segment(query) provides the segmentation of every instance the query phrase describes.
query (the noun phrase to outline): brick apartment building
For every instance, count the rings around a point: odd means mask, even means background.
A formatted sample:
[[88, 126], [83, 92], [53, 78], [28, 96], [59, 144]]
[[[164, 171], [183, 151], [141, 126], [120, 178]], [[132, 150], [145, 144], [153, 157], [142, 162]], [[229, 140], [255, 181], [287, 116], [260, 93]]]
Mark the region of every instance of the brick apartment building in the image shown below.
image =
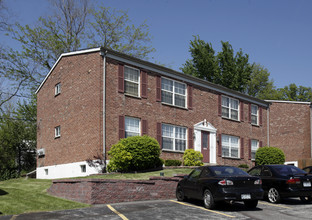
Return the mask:
[[[205, 163], [234, 165], [245, 164], [252, 166], [255, 152], [259, 147], [269, 145], [274, 139], [275, 133], [269, 134], [269, 112], [269, 106], [275, 107], [275, 103], [266, 102], [206, 81], [148, 62], [123, 54], [101, 48], [85, 50], [62, 54], [37, 90], [37, 148], [39, 156], [37, 162], [37, 178], [47, 179], [82, 176], [98, 173], [98, 169], [88, 166], [86, 159], [103, 154], [108, 161], [107, 153], [112, 145], [118, 142], [120, 138], [136, 135], [148, 135], [154, 138], [161, 144], [161, 159], [182, 159], [183, 153], [186, 149], [192, 148], [203, 153]], [[307, 149], [303, 154], [310, 154], [311, 150]], [[291, 161], [296, 159], [288, 156]], [[272, 127], [275, 122], [271, 121]]]

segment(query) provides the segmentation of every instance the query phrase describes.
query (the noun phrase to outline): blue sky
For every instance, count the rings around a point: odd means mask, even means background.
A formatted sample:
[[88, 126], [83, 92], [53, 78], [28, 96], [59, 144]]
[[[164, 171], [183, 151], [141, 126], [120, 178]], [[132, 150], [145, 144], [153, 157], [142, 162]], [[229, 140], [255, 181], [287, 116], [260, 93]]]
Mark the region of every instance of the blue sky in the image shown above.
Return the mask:
[[[235, 51], [241, 49], [250, 56], [250, 62], [256, 62], [268, 69], [275, 84], [279, 88], [294, 83], [298, 85], [312, 87], [312, 0], [199, 0], [106, 0], [95, 3], [102, 3], [106, 6], [118, 9], [127, 10], [130, 18], [135, 24], [139, 24], [146, 20], [150, 33], [153, 37], [152, 44], [156, 51], [152, 55], [154, 61], [162, 63], [171, 68], [177, 70], [190, 58], [189, 45], [194, 35], [199, 35], [201, 39], [207, 42], [211, 42], [214, 49], [219, 52], [221, 45], [220, 41], [229, 41]], [[19, 22], [31, 24], [36, 21], [38, 17], [50, 13], [48, 0], [10, 0], [5, 2]], [[0, 40], [8, 44], [13, 42], [0, 36]]]

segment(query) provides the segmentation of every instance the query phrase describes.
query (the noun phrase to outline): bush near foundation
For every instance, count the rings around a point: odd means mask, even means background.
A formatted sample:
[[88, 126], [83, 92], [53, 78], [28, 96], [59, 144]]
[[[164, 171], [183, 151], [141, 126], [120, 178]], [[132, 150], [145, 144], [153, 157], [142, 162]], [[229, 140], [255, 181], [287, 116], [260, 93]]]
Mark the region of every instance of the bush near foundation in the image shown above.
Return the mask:
[[188, 149], [184, 152], [183, 161], [184, 166], [202, 166], [203, 164], [202, 159], [203, 161], [203, 156], [201, 152], [197, 151], [196, 151], [193, 149]]
[[285, 160], [285, 156], [283, 151], [281, 149], [274, 147], [261, 147], [256, 151], [255, 158], [255, 164], [257, 165], [261, 165], [278, 164], [284, 164]]
[[158, 143], [155, 139], [148, 136], [133, 136], [135, 137], [130, 137], [120, 140], [117, 144], [113, 145], [108, 153], [110, 160], [108, 167], [108, 172], [126, 172], [139, 171], [151, 169], [161, 167], [163, 163], [159, 157], [160, 155], [160, 147]]
[[167, 159], [169, 160], [165, 160], [165, 166], [180, 166], [182, 163], [183, 162], [179, 160]]

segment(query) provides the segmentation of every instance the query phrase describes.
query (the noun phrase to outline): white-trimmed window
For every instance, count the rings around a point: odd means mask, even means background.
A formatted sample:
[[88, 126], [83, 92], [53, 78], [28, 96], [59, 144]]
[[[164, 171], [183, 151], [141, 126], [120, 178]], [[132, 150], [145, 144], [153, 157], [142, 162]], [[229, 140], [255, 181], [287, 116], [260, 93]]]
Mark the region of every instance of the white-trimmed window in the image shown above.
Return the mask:
[[170, 125], [166, 124], [162, 124], [162, 147], [164, 150], [179, 151], [185, 151], [186, 147], [186, 130], [188, 130], [184, 127]]
[[135, 96], [139, 96], [140, 92], [139, 90], [140, 88], [140, 73], [139, 69], [137, 69], [127, 66], [125, 66], [124, 69], [124, 73], [125, 93], [131, 95]]
[[125, 117], [125, 138], [133, 136], [140, 136], [140, 119], [131, 117]]
[[239, 137], [232, 136], [228, 135], [222, 135], [222, 157], [228, 157], [235, 158], [239, 158]]
[[55, 127], [55, 138], [57, 138], [61, 136], [61, 130], [60, 126], [56, 126], [58, 127]]
[[60, 94], [61, 92], [61, 83], [59, 83], [55, 85], [55, 96]]
[[168, 104], [173, 105], [180, 107], [186, 108], [186, 99], [187, 94], [186, 92], [187, 88], [186, 84], [162, 77], [161, 82], [161, 101]]
[[235, 120], [239, 120], [239, 101], [235, 99], [224, 96], [222, 96], [222, 117], [223, 117]]
[[258, 117], [259, 119], [258, 115], [259, 115], [258, 107], [257, 105], [253, 105], [252, 103], [251, 108], [251, 123], [257, 125], [258, 125]]
[[259, 147], [259, 141], [257, 140], [251, 140], [251, 159], [254, 160], [255, 160], [255, 154], [257, 150]]

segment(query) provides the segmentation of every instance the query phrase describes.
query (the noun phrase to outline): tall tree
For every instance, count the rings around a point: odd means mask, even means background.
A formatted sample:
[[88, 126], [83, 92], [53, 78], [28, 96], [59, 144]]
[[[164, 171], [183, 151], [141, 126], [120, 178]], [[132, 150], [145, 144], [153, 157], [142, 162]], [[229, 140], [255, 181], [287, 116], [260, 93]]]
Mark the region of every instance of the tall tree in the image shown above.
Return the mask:
[[0, 93], [0, 111], [3, 104], [22, 92], [26, 94], [35, 90], [61, 54], [63, 53], [77, 50], [88, 45], [97, 46], [104, 46], [115, 50], [142, 58], [154, 50], [150, 45], [150, 37], [147, 27], [145, 23], [136, 27], [132, 25], [126, 12], [121, 12], [103, 7], [98, 7], [97, 10], [91, 8], [90, 4], [90, 0], [52, 0], [55, 11], [52, 16], [40, 17], [36, 25], [24, 25], [17, 24], [10, 29], [9, 32], [13, 38], [21, 45], [22, 49], [18, 51], [8, 48], [6, 48], [0, 51], [0, 79], [7, 79], [10, 83], [11, 91], [9, 97], [2, 98]]
[[245, 91], [247, 84], [250, 79], [250, 75], [252, 70], [252, 65], [248, 61], [248, 55], [243, 53], [241, 49], [235, 54], [233, 49], [230, 43], [221, 41], [222, 46], [222, 50], [216, 55], [211, 43], [207, 43], [202, 40], [197, 36], [195, 36], [193, 41], [191, 41], [189, 50], [191, 54], [192, 59], [186, 61], [186, 62], [181, 69], [184, 73], [192, 75], [206, 80], [226, 87], [241, 92]]
[[288, 86], [283, 87], [285, 88], [280, 88], [276, 90], [279, 92], [279, 96], [278, 99], [281, 100], [295, 101], [312, 102], [312, 88], [310, 87], [299, 86], [299, 87], [295, 84], [293, 83]]
[[269, 78], [270, 76], [270, 72], [266, 68], [259, 64], [253, 64], [252, 68], [252, 72], [250, 78], [250, 79], [247, 84], [247, 87], [245, 93], [251, 96], [261, 99], [266, 100], [264, 99], [273, 100], [278, 99], [279, 95], [279, 93], [276, 89], [274, 85], [274, 81]]

